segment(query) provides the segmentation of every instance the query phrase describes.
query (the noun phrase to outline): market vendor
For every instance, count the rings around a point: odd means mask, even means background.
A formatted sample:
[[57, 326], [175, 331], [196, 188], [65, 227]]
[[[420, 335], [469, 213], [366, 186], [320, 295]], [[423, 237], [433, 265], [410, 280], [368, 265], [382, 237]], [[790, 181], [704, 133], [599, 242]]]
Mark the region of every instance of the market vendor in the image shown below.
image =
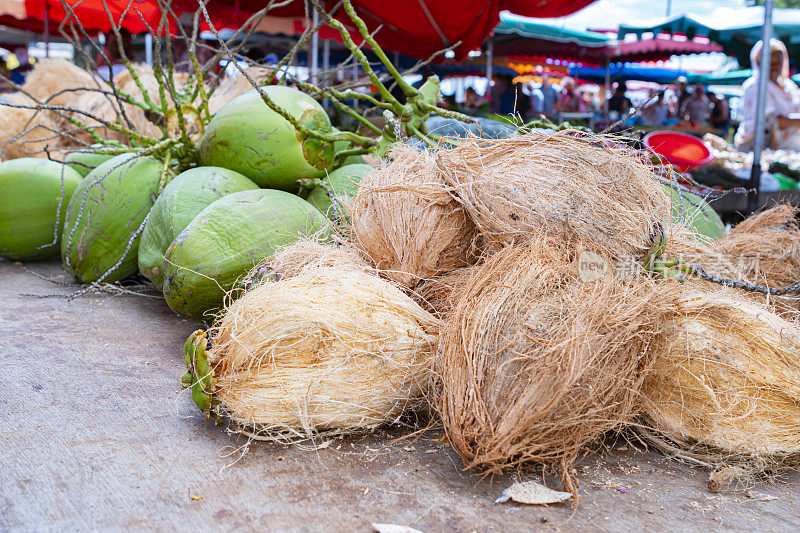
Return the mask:
[[[795, 83], [789, 78], [789, 57], [785, 46], [779, 39], [771, 39], [770, 44], [770, 77], [767, 88], [765, 113], [767, 127], [772, 134], [768, 141], [773, 149], [781, 149], [800, 150], [800, 91]], [[752, 149], [756, 128], [756, 113], [758, 93], [759, 65], [762, 53], [762, 41], [758, 41], [751, 51], [751, 63], [753, 74], [743, 85], [743, 118], [733, 142], [740, 149], [748, 151]]]

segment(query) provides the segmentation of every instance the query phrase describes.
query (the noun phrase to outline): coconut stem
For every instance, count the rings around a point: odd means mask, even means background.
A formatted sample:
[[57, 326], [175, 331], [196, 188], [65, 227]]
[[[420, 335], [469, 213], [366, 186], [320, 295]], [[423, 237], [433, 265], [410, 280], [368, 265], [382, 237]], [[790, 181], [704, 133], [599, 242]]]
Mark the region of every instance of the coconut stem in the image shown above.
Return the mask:
[[[389, 73], [394, 79], [405, 95], [409, 97], [418, 95], [420, 93], [405, 81], [400, 73], [369, 32], [365, 23], [356, 13], [352, 5], [350, 0], [344, 0], [343, 5], [344, 9], [348, 16], [353, 22], [364, 40], [372, 49]], [[319, 8], [318, 0], [311, 0]]]
[[779, 288], [771, 288], [766, 286], [729, 279], [708, 273], [700, 265], [688, 265], [683, 267], [690, 273], [697, 275], [705, 280], [734, 288], [776, 296], [780, 296], [792, 293], [796, 293], [800, 292], [800, 282], [787, 287]]
[[357, 155], [361, 155], [369, 153], [372, 149], [364, 147], [365, 148], [354, 148], [341, 151], [336, 153], [334, 160], [333, 168], [338, 168], [348, 157]]
[[163, 168], [159, 182], [157, 191], [157, 195], [160, 196], [164, 189], [167, 183], [167, 179], [170, 174], [170, 163], [171, 153], [167, 152], [164, 158]]
[[184, 346], [184, 352], [187, 371], [181, 378], [181, 385], [182, 389], [190, 388], [193, 400], [200, 410], [206, 413], [207, 421], [212, 416], [211, 409], [217, 403], [214, 397], [214, 381], [213, 372], [208, 361], [208, 336], [205, 330], [196, 330], [187, 340]]
[[328, 97], [336, 108], [353, 118], [369, 129], [378, 134], [382, 133], [381, 129], [350, 107], [340, 102], [340, 93], [332, 89], [328, 88], [319, 89], [313, 85], [298, 80], [296, 83], [301, 89], [317, 91], [322, 96]]
[[[111, 13], [105, 0], [103, 6], [110, 23], [111, 27], [116, 39], [118, 52], [125, 66], [143, 97], [145, 106], [141, 106], [144, 110], [157, 111], [158, 109], [150, 98], [149, 94], [134, 69], [125, 51], [121, 34], [112, 14]], [[110, 70], [109, 77], [113, 79], [113, 74]], [[124, 17], [130, 7], [130, 5], [125, 10]]]

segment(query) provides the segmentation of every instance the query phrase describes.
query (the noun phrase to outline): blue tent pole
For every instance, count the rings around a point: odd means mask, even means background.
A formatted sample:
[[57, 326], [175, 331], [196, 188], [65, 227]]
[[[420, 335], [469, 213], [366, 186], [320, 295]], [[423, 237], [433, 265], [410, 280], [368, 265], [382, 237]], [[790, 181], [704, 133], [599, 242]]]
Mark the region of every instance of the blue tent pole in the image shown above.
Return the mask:
[[759, 202], [761, 169], [761, 156], [765, 138], [766, 106], [766, 97], [770, 70], [771, 54], [770, 41], [772, 37], [772, 14], [774, 6], [774, 0], [765, 0], [765, 16], [761, 39], [762, 41], [761, 57], [759, 65], [758, 94], [756, 106], [756, 126], [753, 153], [753, 162], [751, 171], [750, 186], [751, 190], [748, 196], [748, 211], [751, 213], [757, 210]]

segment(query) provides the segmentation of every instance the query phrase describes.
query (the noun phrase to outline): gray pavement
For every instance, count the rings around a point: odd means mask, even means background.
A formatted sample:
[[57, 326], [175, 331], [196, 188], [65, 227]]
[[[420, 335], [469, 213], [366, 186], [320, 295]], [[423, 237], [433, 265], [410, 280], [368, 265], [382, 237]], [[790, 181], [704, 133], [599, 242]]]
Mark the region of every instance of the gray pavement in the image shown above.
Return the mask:
[[[542, 508], [510, 503], [491, 505], [513, 476], [484, 479], [462, 471], [457, 456], [432, 433], [413, 439], [396, 441], [405, 431], [395, 428], [369, 436], [319, 442], [320, 448], [252, 443], [205, 422], [178, 387], [183, 368], [182, 344], [196, 325], [171, 313], [161, 299], [134, 295], [88, 296], [70, 302], [62, 298], [35, 298], [24, 294], [68, 294], [76, 288], [56, 285], [25, 272], [20, 265], [0, 259], [0, 404], [5, 419], [0, 427], [0, 531], [79, 530], [172, 530], [370, 531], [372, 522], [400, 524], [424, 531], [661, 531], [665, 530], [800, 531], [800, 475], [793, 473], [772, 483], [750, 486], [750, 493], [712, 494], [705, 489], [708, 472], [620, 440], [606, 454], [587, 457], [578, 466], [582, 500], [576, 511], [568, 503]], [[57, 261], [25, 265], [39, 274], [63, 281], [69, 281]]]

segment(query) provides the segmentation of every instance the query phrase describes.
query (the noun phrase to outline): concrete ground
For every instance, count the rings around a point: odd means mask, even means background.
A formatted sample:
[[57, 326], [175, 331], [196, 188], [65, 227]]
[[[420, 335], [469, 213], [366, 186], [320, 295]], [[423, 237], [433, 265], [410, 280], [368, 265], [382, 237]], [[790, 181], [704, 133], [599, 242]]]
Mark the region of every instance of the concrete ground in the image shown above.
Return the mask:
[[[427, 532], [567, 530], [578, 531], [685, 530], [800, 531], [800, 475], [793, 473], [771, 484], [755, 484], [747, 493], [713, 494], [706, 490], [707, 472], [619, 440], [605, 456], [585, 458], [578, 466], [582, 500], [576, 511], [568, 503], [534, 508], [514, 503], [491, 504], [512, 478], [494, 478], [494, 484], [461, 470], [458, 457], [433, 434], [394, 443], [405, 431], [393, 429], [366, 437], [318, 442], [319, 447], [248, 443], [205, 421], [178, 386], [183, 369], [182, 343], [196, 325], [171, 313], [161, 298], [132, 295], [93, 295], [70, 301], [62, 298], [36, 298], [29, 295], [68, 294], [76, 289], [42, 280], [14, 263], [0, 260], [0, 405], [5, 415], [0, 430], [0, 531], [165, 529], [169, 530], [370, 531], [372, 522], [399, 524]], [[34, 273], [68, 282], [58, 262], [27, 265]]]

